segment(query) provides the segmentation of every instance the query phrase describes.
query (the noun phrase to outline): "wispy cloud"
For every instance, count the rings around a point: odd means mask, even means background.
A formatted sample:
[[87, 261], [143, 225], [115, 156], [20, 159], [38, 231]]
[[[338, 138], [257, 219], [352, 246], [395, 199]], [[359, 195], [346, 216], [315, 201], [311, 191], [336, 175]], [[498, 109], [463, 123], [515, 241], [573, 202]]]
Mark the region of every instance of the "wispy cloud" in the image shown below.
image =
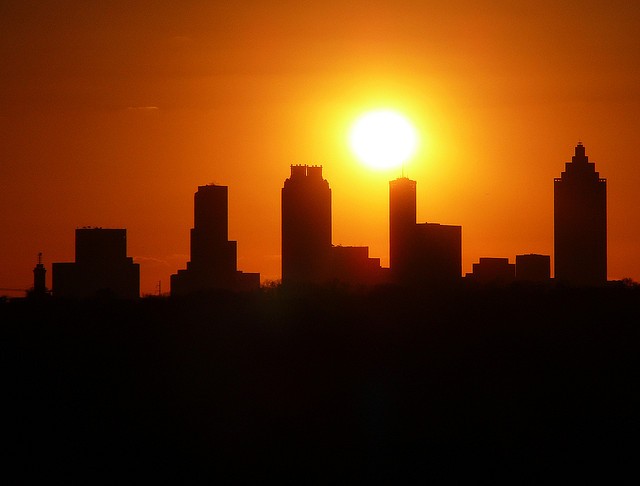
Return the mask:
[[171, 267], [172, 265], [170, 262], [164, 259], [154, 257], [144, 256], [133, 256], [134, 261], [138, 263], [143, 263], [147, 264]]

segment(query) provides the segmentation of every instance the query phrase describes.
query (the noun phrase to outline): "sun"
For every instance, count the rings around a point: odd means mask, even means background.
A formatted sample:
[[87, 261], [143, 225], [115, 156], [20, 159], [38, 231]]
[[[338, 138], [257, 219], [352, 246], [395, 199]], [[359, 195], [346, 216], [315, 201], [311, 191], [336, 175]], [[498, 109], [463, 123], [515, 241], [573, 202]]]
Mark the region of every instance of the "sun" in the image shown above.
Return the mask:
[[409, 159], [414, 153], [417, 147], [418, 141], [416, 130], [406, 117], [394, 111], [388, 110], [375, 110], [362, 115], [354, 124], [351, 130], [349, 138], [351, 149], [361, 161], [372, 168], [381, 169], [387, 169], [397, 167]]

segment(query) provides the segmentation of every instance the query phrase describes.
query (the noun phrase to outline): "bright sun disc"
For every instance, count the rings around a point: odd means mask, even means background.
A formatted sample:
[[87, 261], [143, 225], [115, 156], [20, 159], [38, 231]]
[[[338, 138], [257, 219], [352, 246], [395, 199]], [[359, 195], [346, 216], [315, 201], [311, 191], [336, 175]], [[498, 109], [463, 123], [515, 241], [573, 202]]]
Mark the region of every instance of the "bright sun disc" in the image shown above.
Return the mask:
[[383, 169], [396, 167], [411, 157], [415, 151], [417, 144], [417, 135], [415, 129], [407, 119], [398, 113], [388, 110], [380, 110], [367, 113], [358, 119], [352, 128], [350, 135], [350, 146], [359, 159], [371, 167]]

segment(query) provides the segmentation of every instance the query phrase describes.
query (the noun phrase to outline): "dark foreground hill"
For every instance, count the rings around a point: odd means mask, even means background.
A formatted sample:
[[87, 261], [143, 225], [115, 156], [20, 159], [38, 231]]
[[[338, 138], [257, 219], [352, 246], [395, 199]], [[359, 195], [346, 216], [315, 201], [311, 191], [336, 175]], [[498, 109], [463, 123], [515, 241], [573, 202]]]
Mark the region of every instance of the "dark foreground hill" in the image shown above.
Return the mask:
[[355, 482], [483, 484], [487, 483], [536, 484], [583, 481], [638, 484], [637, 457], [640, 426], [640, 293], [636, 287], [598, 290], [523, 288], [407, 292], [393, 287], [358, 293], [332, 288], [289, 291], [270, 289], [252, 294], [212, 294], [183, 299], [143, 299], [139, 301], [12, 301], [0, 305], [5, 434], [7, 471], [17, 471], [24, 480], [74, 478], [94, 482], [105, 480], [166, 480], [177, 476], [183, 482], [218, 479], [261, 484], [275, 478], [286, 484]]

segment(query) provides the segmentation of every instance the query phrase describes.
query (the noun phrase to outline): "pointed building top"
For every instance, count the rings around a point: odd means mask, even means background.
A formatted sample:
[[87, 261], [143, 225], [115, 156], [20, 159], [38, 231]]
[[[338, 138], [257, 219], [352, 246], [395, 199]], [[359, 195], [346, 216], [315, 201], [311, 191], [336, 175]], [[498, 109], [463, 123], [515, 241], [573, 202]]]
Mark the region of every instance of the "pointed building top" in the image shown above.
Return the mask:
[[581, 140], [577, 144], [575, 147], [575, 154], [572, 156], [571, 161], [565, 164], [565, 171], [561, 172], [561, 177], [557, 179], [557, 182], [563, 181], [580, 179], [585, 180], [594, 180], [597, 182], [604, 182], [605, 180], [599, 178], [599, 174], [595, 169], [595, 165], [593, 162], [589, 162], [589, 158], [586, 154], [585, 148]]

